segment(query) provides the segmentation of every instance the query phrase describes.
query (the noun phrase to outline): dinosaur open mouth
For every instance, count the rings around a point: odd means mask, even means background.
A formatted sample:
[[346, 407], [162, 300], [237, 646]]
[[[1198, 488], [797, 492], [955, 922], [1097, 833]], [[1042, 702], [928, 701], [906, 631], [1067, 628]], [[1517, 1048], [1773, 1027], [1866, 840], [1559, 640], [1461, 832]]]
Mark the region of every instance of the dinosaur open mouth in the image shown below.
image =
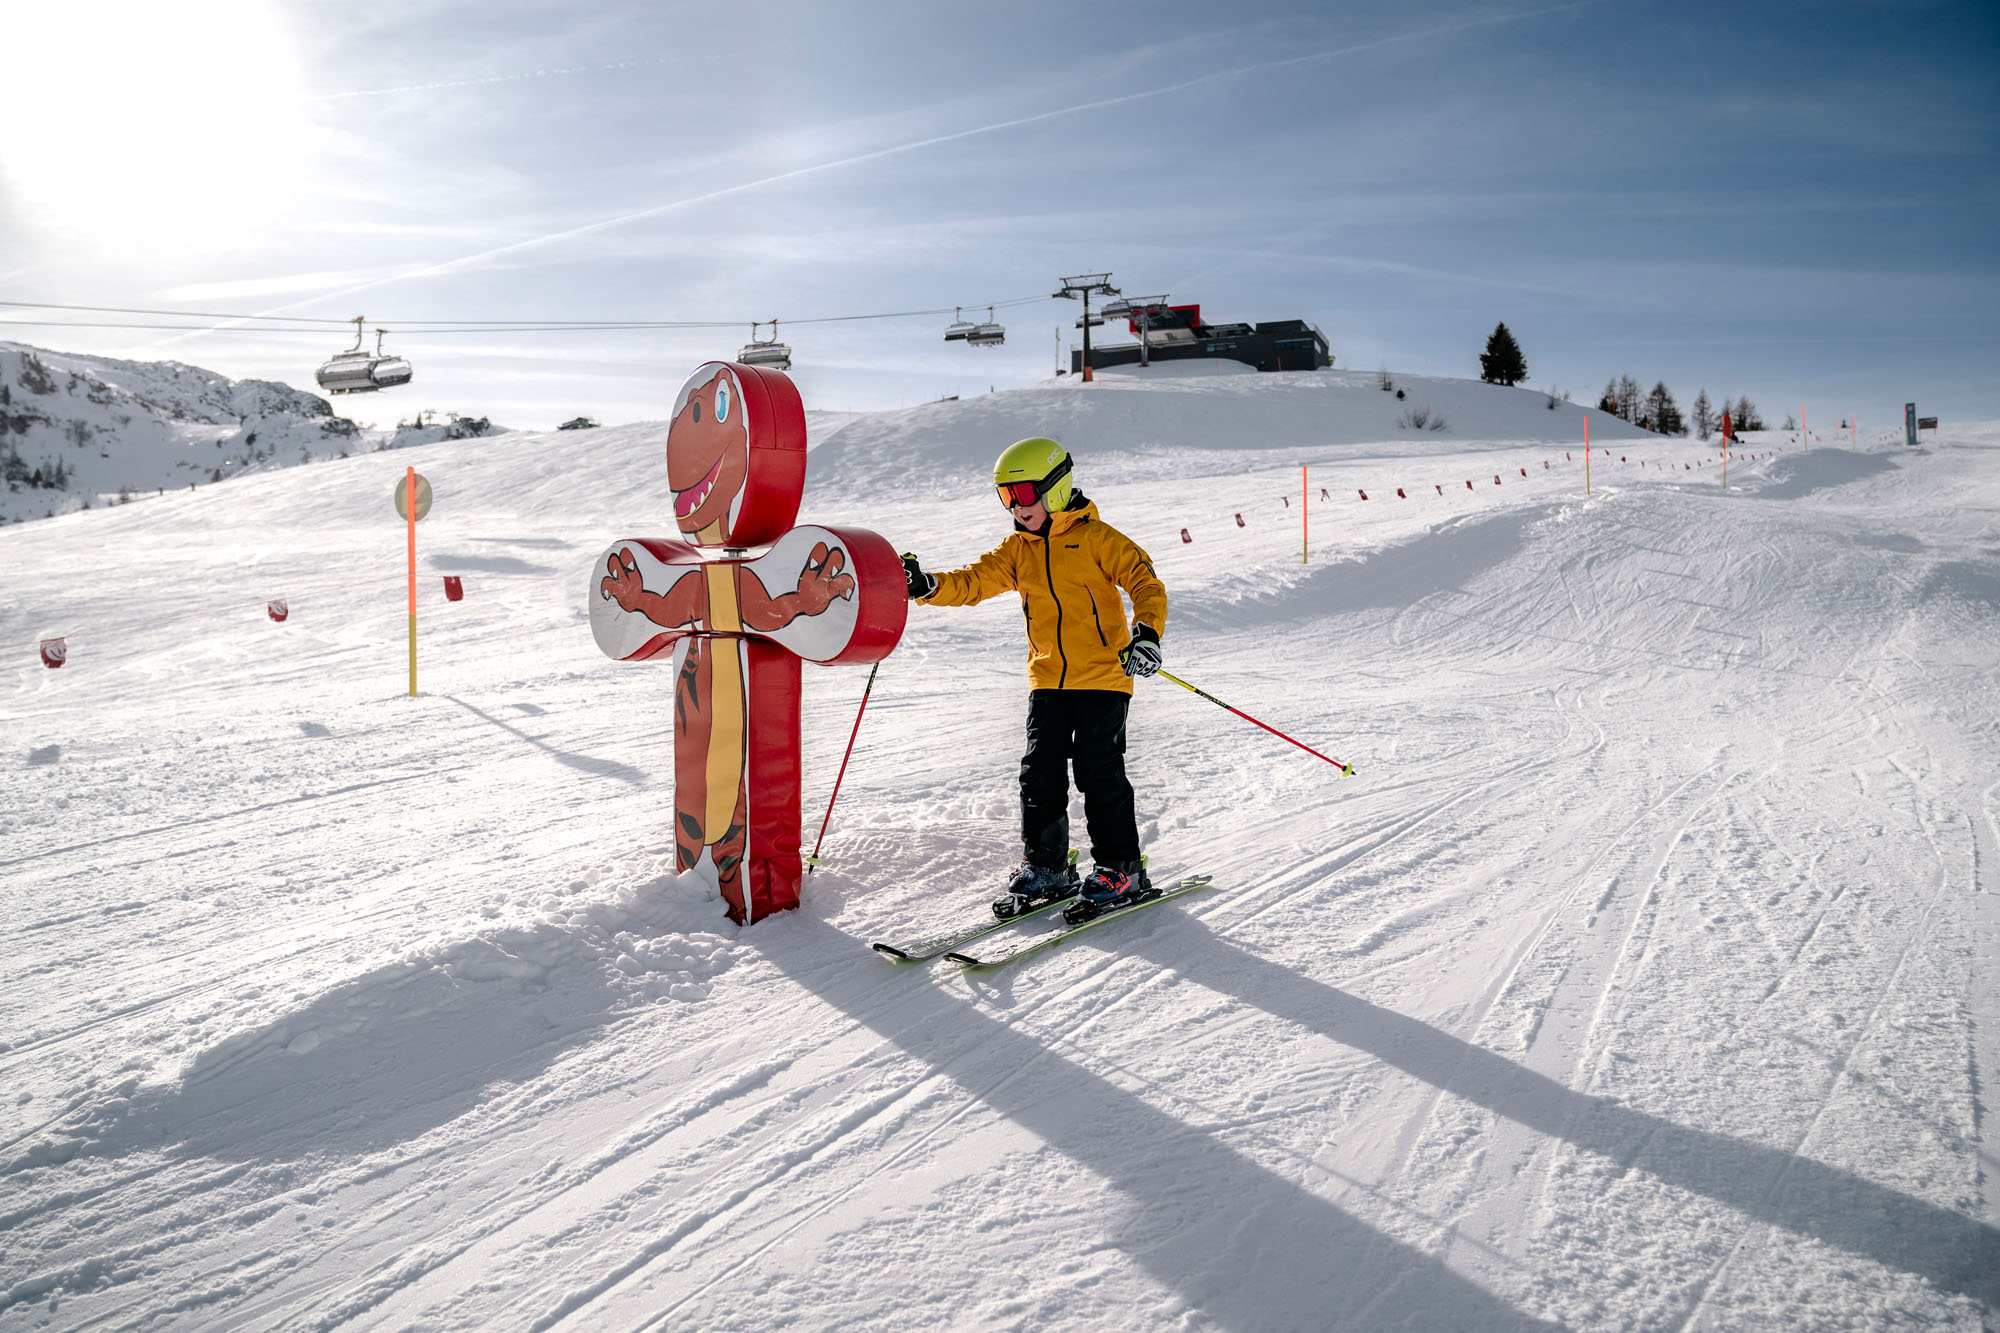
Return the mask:
[[677, 518], [684, 519], [696, 511], [706, 499], [718, 476], [722, 465], [720, 457], [704, 478], [693, 487], [676, 495], [675, 510]]

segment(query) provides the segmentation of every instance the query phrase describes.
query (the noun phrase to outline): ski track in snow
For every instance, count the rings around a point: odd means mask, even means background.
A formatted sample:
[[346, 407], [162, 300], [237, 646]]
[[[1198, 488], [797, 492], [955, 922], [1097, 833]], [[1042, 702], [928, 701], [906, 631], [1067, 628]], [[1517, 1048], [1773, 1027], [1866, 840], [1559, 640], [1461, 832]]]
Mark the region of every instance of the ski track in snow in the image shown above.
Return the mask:
[[[983, 481], [993, 443], [1053, 428], [1107, 519], [1149, 548], [1171, 593], [1167, 668], [1359, 769], [1353, 780], [1166, 683], [1140, 683], [1130, 759], [1145, 840], [1161, 873], [1211, 872], [1217, 887], [988, 975], [886, 963], [867, 949], [977, 915], [1012, 862], [1023, 677], [1016, 604], [913, 613], [906, 641], [883, 667], [803, 911], [738, 931], [673, 876], [665, 673], [598, 657], [582, 602], [597, 551], [667, 513], [654, 426], [431, 445], [420, 459], [440, 498], [424, 529], [423, 695], [403, 698], [401, 546], [383, 480], [415, 456], [357, 457], [0, 532], [6, 641], [75, 633], [68, 666], [1, 671], [0, 1333], [13, 1328], [761, 1328], [765, 1326], [1627, 1328], [1993, 1326], [2000, 1212], [1982, 1093], [1999, 1075], [1995, 652], [2000, 640], [2000, 428], [1974, 427], [1914, 452], [1787, 451], [1719, 477], [1602, 466], [1588, 500], [1557, 445], [1509, 440], [1567, 420], [1532, 395], [1413, 381], [1467, 439], [1313, 441], [1330, 403], [1382, 415], [1370, 375], [1038, 389], [861, 418], [816, 446], [803, 521], [862, 523], [940, 567], [975, 557], [1002, 532]], [[856, 671], [806, 673], [806, 834], [815, 832], [860, 693]], [[1424, 498], [1431, 484], [1548, 458], [1518, 484]], [[1298, 563], [1299, 462], [1339, 500], [1312, 501], [1313, 564]], [[1706, 456], [1697, 441], [1622, 440], [1659, 463]], [[291, 623], [216, 607], [290, 593]], [[438, 570], [465, 572], [463, 604], [435, 596]], [[1222, 420], [1254, 443], [1217, 448]]]

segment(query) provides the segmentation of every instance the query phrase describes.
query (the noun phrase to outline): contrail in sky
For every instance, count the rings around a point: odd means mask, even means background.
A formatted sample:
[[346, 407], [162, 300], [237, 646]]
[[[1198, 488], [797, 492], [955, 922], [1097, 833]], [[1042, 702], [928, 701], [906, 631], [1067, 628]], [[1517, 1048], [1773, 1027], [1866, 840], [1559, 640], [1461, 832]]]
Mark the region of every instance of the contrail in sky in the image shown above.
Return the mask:
[[681, 211], [792, 180], [1061, 118], [1171, 95], [1206, 84], [1480, 28], [1499, 25], [1601, 5], [1607, 0], [1578, 0], [1566, 4], [1468, 19], [1352, 45], [1219, 70], [1159, 87], [1127, 93], [875, 149], [790, 170], [435, 263], [418, 265], [393, 275], [325, 293], [260, 313], [270, 315], [416, 278], [447, 275], [514, 254]]

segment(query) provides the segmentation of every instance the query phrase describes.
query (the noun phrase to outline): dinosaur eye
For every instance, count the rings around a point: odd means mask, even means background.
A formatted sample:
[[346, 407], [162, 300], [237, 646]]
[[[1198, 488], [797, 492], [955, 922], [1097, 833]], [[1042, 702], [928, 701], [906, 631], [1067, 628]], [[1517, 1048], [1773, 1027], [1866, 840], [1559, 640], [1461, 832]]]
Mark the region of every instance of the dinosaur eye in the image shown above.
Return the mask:
[[719, 423], [726, 422], [730, 404], [729, 390], [727, 383], [717, 385], [714, 403], [715, 420]]
[[692, 419], [697, 425], [701, 420], [701, 404], [699, 398], [691, 399]]

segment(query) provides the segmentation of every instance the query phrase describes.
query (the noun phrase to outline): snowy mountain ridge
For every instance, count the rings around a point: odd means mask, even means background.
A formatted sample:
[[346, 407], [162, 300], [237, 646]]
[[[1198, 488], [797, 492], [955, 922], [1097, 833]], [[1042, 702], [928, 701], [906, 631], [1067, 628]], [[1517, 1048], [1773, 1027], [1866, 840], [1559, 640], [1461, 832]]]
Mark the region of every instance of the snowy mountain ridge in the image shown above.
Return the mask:
[[485, 423], [455, 422], [385, 431], [364, 429], [334, 412], [329, 400], [279, 382], [234, 379], [178, 361], [137, 361], [54, 351], [0, 340], [0, 523], [51, 516], [149, 494], [215, 482], [250, 473], [369, 451], [495, 432]]

